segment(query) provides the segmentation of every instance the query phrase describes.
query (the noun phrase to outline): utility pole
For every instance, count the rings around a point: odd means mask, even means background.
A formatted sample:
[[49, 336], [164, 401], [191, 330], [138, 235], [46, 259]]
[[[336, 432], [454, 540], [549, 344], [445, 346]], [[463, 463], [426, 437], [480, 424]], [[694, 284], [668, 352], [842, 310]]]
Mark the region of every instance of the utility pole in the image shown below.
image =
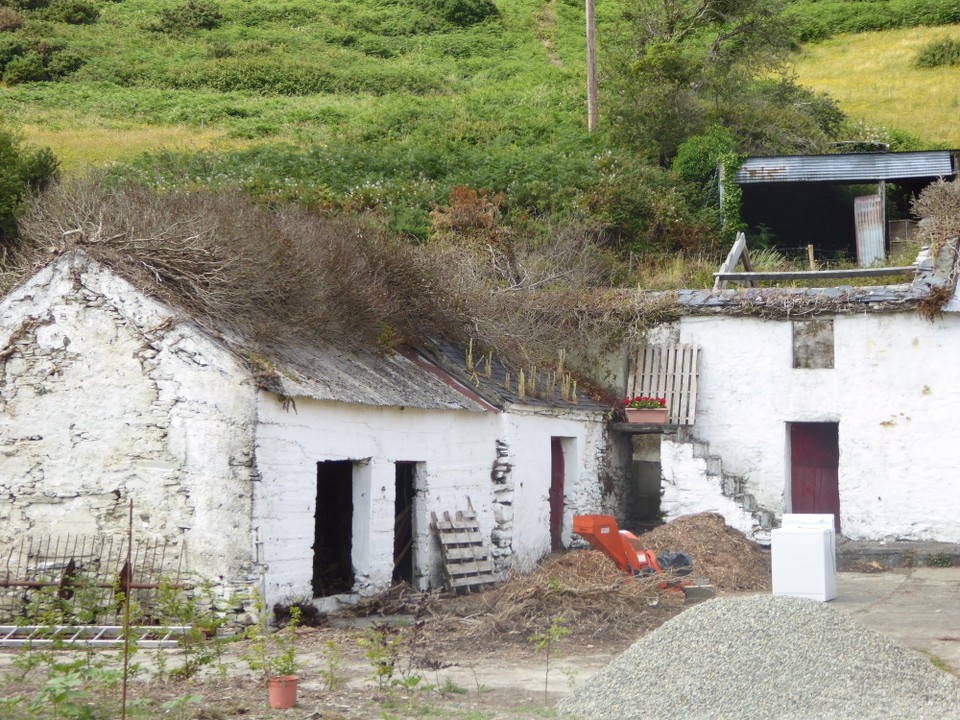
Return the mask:
[[588, 118], [588, 129], [591, 133], [597, 129], [597, 87], [596, 64], [596, 46], [594, 0], [586, 0], [587, 59], [587, 96]]

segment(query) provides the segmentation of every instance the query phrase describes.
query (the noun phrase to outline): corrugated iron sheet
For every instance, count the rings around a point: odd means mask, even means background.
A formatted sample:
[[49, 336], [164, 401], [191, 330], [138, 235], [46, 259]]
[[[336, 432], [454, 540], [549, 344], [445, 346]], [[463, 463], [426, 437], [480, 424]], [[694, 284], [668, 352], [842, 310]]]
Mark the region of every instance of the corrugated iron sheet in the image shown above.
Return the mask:
[[953, 155], [950, 151], [932, 151], [926, 152], [843, 154], [839, 155], [758, 157], [747, 158], [734, 179], [738, 185], [778, 182], [875, 182], [881, 180], [900, 180], [914, 178], [950, 177], [956, 174]]
[[883, 207], [881, 195], [869, 195], [855, 198], [854, 208], [858, 263], [862, 267], [869, 267], [885, 258], [885, 245]]

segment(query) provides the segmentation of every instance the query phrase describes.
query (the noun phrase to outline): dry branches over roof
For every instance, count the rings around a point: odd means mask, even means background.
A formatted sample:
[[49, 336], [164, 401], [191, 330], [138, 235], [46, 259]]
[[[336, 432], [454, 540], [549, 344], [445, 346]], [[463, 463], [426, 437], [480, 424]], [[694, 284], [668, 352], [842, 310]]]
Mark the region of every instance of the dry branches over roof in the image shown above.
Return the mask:
[[913, 204], [913, 212], [921, 218], [920, 230], [922, 241], [929, 245], [934, 256], [938, 256], [940, 249], [960, 237], [960, 181], [956, 180], [948, 182], [941, 178], [923, 190]]
[[493, 226], [494, 237], [473, 233], [459, 244], [450, 232], [419, 248], [382, 230], [373, 218], [326, 218], [291, 206], [275, 211], [260, 207], [239, 191], [159, 192], [131, 185], [110, 186], [93, 176], [54, 186], [34, 201], [22, 216], [23, 243], [1, 268], [0, 291], [7, 291], [56, 255], [78, 247], [149, 295], [181, 308], [209, 328], [236, 333], [260, 348], [284, 340], [319, 338], [343, 348], [386, 348], [427, 338], [465, 344], [470, 338], [506, 359], [522, 362], [538, 356], [555, 357], [559, 348], [594, 347], [598, 334], [610, 330], [592, 320], [597, 316], [581, 291], [609, 280], [592, 234], [566, 225], [534, 241], [516, 242]]
[[238, 192], [188, 192], [161, 194], [134, 186], [107, 187], [91, 178], [52, 187], [31, 205], [21, 220], [24, 243], [14, 273], [24, 274], [53, 255], [77, 247], [132, 282], [145, 293], [182, 308], [204, 323], [232, 330], [260, 341], [315, 335], [350, 342], [373, 343], [386, 326], [399, 337], [412, 329], [407, 317], [436, 321], [443, 316], [432, 304], [430, 277], [407, 245], [382, 234], [361, 221], [332, 221], [291, 209], [276, 214], [262, 209]]

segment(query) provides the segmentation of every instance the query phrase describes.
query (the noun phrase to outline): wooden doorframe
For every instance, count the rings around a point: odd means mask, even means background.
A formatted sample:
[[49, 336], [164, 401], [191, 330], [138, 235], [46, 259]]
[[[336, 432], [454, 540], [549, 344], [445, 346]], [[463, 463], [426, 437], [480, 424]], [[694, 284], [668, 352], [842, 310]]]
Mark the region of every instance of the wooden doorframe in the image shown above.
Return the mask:
[[565, 480], [565, 462], [562, 437], [551, 437], [551, 461], [550, 484], [548, 495], [550, 542], [552, 551], [563, 549], [562, 538], [564, 508]]
[[787, 456], [788, 479], [786, 496], [789, 512], [800, 513], [833, 514], [836, 533], [840, 534], [839, 459], [839, 422], [789, 422], [786, 427], [788, 452]]
[[417, 567], [416, 548], [416, 498], [418, 471], [418, 462], [397, 461], [395, 465], [395, 481], [394, 524], [393, 583], [406, 582], [414, 587]]

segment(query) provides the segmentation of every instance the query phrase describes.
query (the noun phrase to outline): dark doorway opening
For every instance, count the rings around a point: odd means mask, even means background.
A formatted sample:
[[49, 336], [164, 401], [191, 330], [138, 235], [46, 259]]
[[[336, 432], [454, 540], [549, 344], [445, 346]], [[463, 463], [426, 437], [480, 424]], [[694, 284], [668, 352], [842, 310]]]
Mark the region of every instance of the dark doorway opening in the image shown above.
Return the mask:
[[394, 539], [394, 558], [393, 583], [405, 582], [413, 586], [414, 580], [414, 564], [413, 559], [414, 551], [414, 503], [416, 488], [416, 462], [396, 462], [396, 481]]
[[836, 533], [840, 534], [839, 477], [839, 423], [790, 423], [791, 464], [791, 509], [793, 513], [833, 514]]
[[633, 435], [630, 439], [632, 450], [631, 475], [625, 499], [626, 507], [623, 528], [639, 534], [649, 531], [662, 524], [663, 517], [661, 512], [662, 472], [660, 453], [661, 434]]
[[353, 493], [353, 463], [349, 461], [325, 461], [317, 463], [317, 488], [315, 522], [315, 533], [312, 586], [314, 597], [320, 597], [350, 592], [354, 582], [352, 559]]
[[565, 470], [562, 438], [555, 437], [551, 439], [551, 480], [549, 492], [550, 531], [551, 547], [553, 551], [563, 549], [562, 538], [564, 507], [564, 484]]

